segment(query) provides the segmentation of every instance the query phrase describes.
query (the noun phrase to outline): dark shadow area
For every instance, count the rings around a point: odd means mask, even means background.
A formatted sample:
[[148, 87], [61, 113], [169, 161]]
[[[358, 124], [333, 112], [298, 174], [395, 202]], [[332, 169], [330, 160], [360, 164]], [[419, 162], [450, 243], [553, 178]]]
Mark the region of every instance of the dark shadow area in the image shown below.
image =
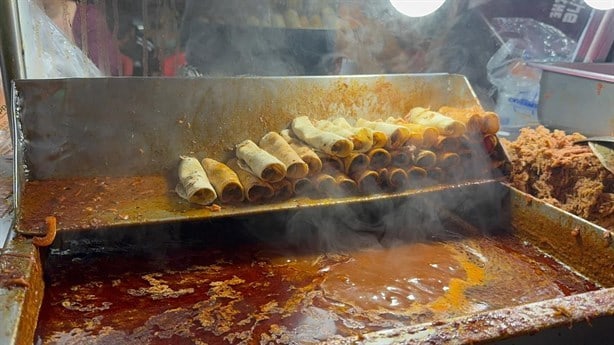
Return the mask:
[[58, 234], [54, 243], [43, 255], [47, 273], [56, 271], [58, 263], [74, 260], [88, 260], [98, 257], [153, 257], [170, 256], [183, 250], [206, 250], [212, 248], [227, 250], [242, 246], [259, 245], [281, 248], [290, 252], [313, 253], [345, 251], [371, 247], [385, 247], [404, 242], [443, 241], [458, 239], [464, 236], [477, 236], [501, 233], [508, 229], [507, 189], [498, 183], [467, 186], [405, 198], [397, 198], [351, 204], [335, 205], [266, 213], [249, 216], [217, 219], [195, 222], [184, 222], [72, 231], [63, 231]]

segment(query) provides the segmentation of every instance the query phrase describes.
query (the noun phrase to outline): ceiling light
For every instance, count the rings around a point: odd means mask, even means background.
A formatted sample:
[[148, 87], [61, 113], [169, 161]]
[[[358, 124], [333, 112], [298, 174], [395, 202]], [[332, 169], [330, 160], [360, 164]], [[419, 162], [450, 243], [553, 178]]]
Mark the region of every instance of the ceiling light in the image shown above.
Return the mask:
[[614, 0], [585, 0], [586, 5], [587, 4], [591, 7], [598, 10], [607, 10], [614, 9]]
[[401, 13], [410, 17], [420, 17], [425, 16], [434, 12], [442, 6], [445, 0], [390, 0], [390, 2], [395, 9]]

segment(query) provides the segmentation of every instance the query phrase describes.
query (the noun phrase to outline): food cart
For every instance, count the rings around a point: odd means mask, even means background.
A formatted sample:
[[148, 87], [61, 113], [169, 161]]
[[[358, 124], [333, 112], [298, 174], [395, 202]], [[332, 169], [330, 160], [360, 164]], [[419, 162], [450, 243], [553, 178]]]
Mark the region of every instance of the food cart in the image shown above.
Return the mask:
[[[147, 29], [166, 5], [175, 10], [176, 36], [190, 6], [181, 11], [175, 1], [142, 1], [142, 76], [103, 76], [102, 67], [85, 64], [80, 77], [28, 78], [29, 42], [21, 37], [25, 9], [36, 12], [28, 1], [6, 1], [1, 6], [8, 20], [2, 23], [3, 62], [9, 94], [10, 128], [14, 148], [12, 170], [12, 211], [5, 218], [11, 226], [0, 255], [0, 342], [8, 344], [112, 344], [315, 343], [342, 344], [442, 343], [510, 343], [607, 341], [614, 313], [614, 246], [611, 231], [514, 188], [509, 182], [512, 163], [500, 139], [499, 122], [493, 133], [485, 124], [487, 96], [472, 88], [482, 77], [430, 71], [433, 65], [449, 66], [450, 61], [427, 63], [432, 55], [418, 53], [428, 42], [419, 32], [427, 29], [432, 36], [454, 27], [422, 19], [410, 22], [389, 6], [357, 5], [350, 1], [264, 1], [269, 7], [239, 15], [226, 6], [197, 17], [196, 29], [231, 40], [242, 39], [236, 54], [255, 53], [236, 73], [227, 70], [238, 62], [220, 50], [203, 61], [186, 47], [187, 69], [177, 68], [177, 76], [161, 76], [162, 67], [150, 74], [148, 41], [155, 32]], [[425, 144], [426, 134], [394, 144], [392, 131], [381, 148], [389, 159], [379, 167], [369, 151], [340, 155], [319, 146], [323, 169], [304, 178], [305, 189], [296, 188], [298, 177], [271, 182], [271, 196], [226, 203], [219, 198], [202, 206], [180, 196], [175, 186], [182, 183], [181, 157], [209, 158], [231, 165], [245, 139], [261, 144], [265, 133], [289, 133], [288, 142], [313, 142], [299, 127], [298, 117], [313, 124], [336, 119], [382, 132], [385, 124], [415, 129], [403, 120], [416, 108], [434, 109], [463, 126], [462, 134], [445, 133], [441, 125], [432, 143]], [[450, 21], [475, 7], [447, 3], [433, 18]], [[93, 1], [99, 9], [119, 14], [118, 2]], [[614, 85], [604, 79], [598, 93], [611, 94]], [[474, 16], [485, 30], [493, 30], [485, 16]], [[418, 47], [398, 38], [411, 33]], [[271, 51], [287, 57], [272, 64]], [[260, 43], [273, 41], [271, 50], [261, 48]], [[384, 26], [368, 26], [380, 19]]]

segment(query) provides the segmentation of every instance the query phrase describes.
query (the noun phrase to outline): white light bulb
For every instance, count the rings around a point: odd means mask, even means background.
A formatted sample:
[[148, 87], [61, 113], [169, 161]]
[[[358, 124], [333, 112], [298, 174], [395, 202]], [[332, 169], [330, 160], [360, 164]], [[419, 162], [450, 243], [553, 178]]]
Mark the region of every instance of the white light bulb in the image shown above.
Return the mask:
[[420, 17], [425, 16], [434, 12], [442, 6], [445, 0], [390, 0], [390, 2], [395, 9], [401, 13], [410, 17]]
[[598, 10], [607, 10], [614, 9], [614, 0], [585, 0], [586, 5], [587, 4], [591, 7]]

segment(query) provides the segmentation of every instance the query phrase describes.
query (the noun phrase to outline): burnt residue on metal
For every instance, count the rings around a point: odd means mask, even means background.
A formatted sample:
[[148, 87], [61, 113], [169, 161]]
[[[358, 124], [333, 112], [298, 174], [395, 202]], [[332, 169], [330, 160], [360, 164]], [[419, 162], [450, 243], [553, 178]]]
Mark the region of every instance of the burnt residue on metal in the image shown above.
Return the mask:
[[332, 116], [359, 117], [374, 119], [391, 116], [402, 117], [414, 106], [437, 107], [441, 106], [470, 107], [479, 104], [466, 79], [461, 75], [438, 74], [407, 75], [316, 77], [246, 77], [224, 78], [111, 78], [48, 80], [21, 80], [16, 82], [22, 105], [18, 117], [24, 140], [18, 143], [17, 152], [23, 152], [23, 161], [17, 161], [19, 170], [27, 170], [29, 179], [39, 180], [84, 177], [149, 175], [163, 174], [175, 168], [180, 154], [226, 160], [236, 144], [246, 139], [258, 140], [265, 132], [282, 130], [296, 116], [307, 115], [315, 120]]
[[[531, 335], [549, 328], [564, 326], [572, 330], [577, 323], [587, 323], [591, 326], [591, 320], [603, 317], [607, 318], [605, 322], [610, 322], [614, 317], [614, 288], [533, 303], [518, 307], [506, 308], [445, 320], [371, 333], [339, 340], [335, 340], [324, 342], [329, 345], [352, 344], [463, 344], [489, 343], [498, 340], [526, 335]], [[530, 339], [528, 343], [539, 343], [538, 339]], [[588, 342], [595, 342], [595, 338]]]
[[0, 343], [5, 344], [27, 344], [32, 342], [39, 312], [42, 303], [44, 286], [42, 276], [42, 268], [38, 250], [29, 240], [22, 237], [17, 237], [10, 240], [5, 248], [0, 248], [0, 306], [7, 307], [0, 309]]
[[188, 203], [174, 192], [174, 184], [168, 179], [161, 176], [138, 176], [132, 177], [83, 178], [79, 179], [32, 181], [26, 183], [17, 225], [17, 230], [24, 234], [36, 235], [45, 234], [45, 216], [56, 216], [58, 231], [71, 230], [87, 230], [136, 224], [140, 225], [183, 220], [197, 220], [254, 214], [267, 212], [354, 203], [360, 203], [437, 193], [443, 193], [456, 189], [470, 188], [471, 186], [490, 185], [497, 183], [492, 180], [477, 180], [454, 184], [436, 185], [424, 185], [417, 189], [370, 195], [336, 198], [315, 198], [301, 197], [283, 201], [273, 200], [258, 204], [243, 203], [236, 205], [222, 205], [219, 210]]
[[[98, 228], [109, 224], [120, 223], [140, 223], [158, 217], [169, 216], [175, 212], [180, 215], [191, 208], [185, 203], [181, 202], [166, 179], [160, 176], [148, 177], [110, 178], [95, 178], [64, 180], [32, 181], [26, 183], [17, 225], [17, 229], [23, 233], [30, 234], [38, 234], [45, 233], [45, 216], [56, 216], [58, 230], [71, 229], [85, 229]], [[160, 213], [152, 215], [155, 211]]]
[[[350, 250], [321, 252], [300, 244], [281, 241], [273, 229], [266, 239], [239, 227], [240, 221], [232, 220], [233, 224], [193, 224], [191, 229], [159, 247], [131, 252], [129, 248], [117, 248], [120, 252], [95, 255], [71, 254], [59, 249], [47, 258], [47, 289], [36, 335], [46, 344], [112, 343], [119, 344], [139, 342], [149, 344], [217, 342], [256, 344], [263, 343], [302, 343], [361, 336], [370, 332], [402, 327], [408, 324], [421, 324], [586, 292], [598, 288], [509, 234], [492, 237], [466, 237], [452, 236], [443, 241], [396, 241], [357, 246]], [[232, 231], [219, 231], [225, 226], [233, 226]], [[491, 312], [492, 318], [499, 318], [497, 312]]]
[[614, 244], [608, 239], [607, 230], [578, 217], [562, 211], [536, 198], [510, 187], [510, 199], [511, 223], [518, 235], [524, 238], [576, 270], [606, 287], [614, 287]]
[[[173, 193], [177, 163], [180, 155], [191, 155], [200, 158], [207, 157], [225, 161], [233, 154], [234, 145], [246, 139], [257, 140], [268, 131], [278, 131], [288, 126], [293, 117], [307, 115], [314, 120], [336, 116], [375, 119], [391, 116], [402, 117], [414, 106], [430, 106], [479, 107], [479, 103], [466, 79], [461, 75], [438, 74], [322, 77], [256, 77], [180, 79], [176, 78], [135, 78], [43, 80], [22, 80], [16, 82], [22, 105], [18, 114], [21, 140], [17, 142], [15, 159], [18, 175], [15, 200], [19, 220], [16, 231], [29, 235], [39, 235], [45, 232], [43, 225], [46, 216], [55, 216], [58, 220], [58, 230], [90, 229], [134, 224], [153, 223], [185, 219], [201, 219], [257, 213], [278, 209], [356, 202], [411, 194], [415, 192], [331, 200], [300, 199], [263, 205], [223, 205], [220, 212], [188, 204]], [[505, 157], [500, 148], [491, 158], [493, 165]]]

